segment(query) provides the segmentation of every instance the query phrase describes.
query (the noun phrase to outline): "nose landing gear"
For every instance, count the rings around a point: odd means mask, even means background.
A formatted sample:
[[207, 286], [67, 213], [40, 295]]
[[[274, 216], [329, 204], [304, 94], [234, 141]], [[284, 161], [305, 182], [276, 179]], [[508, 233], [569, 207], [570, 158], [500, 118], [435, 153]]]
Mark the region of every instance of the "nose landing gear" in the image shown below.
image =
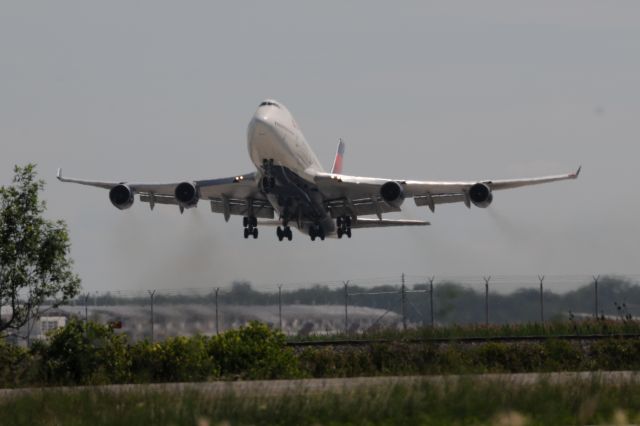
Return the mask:
[[343, 235], [345, 235], [349, 238], [351, 238], [351, 216], [343, 216], [336, 219], [337, 230], [337, 234], [338, 238], [342, 238]]
[[255, 240], [258, 237], [257, 218], [252, 216], [251, 217], [243, 216], [244, 236], [245, 240], [251, 235]]
[[274, 163], [273, 159], [264, 159], [262, 165], [263, 170], [264, 174], [261, 185], [264, 192], [268, 193], [272, 192], [276, 185], [276, 180], [273, 174], [273, 167]]

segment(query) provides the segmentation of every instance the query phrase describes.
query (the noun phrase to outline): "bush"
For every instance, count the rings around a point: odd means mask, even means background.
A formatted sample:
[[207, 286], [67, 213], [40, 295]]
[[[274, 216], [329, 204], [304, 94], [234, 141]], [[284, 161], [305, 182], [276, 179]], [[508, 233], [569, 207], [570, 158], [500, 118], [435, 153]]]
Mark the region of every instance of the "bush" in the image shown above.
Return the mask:
[[297, 359], [292, 349], [286, 347], [284, 334], [279, 331], [272, 330], [265, 324], [257, 322], [252, 322], [247, 325], [235, 330], [231, 330], [219, 335], [211, 337], [208, 344], [208, 354], [220, 365], [220, 374], [224, 377], [232, 376], [253, 379], [267, 379], [297, 377], [300, 373]]
[[11, 387], [18, 386], [23, 383], [32, 379], [33, 371], [31, 359], [27, 350], [12, 344], [6, 343], [4, 339], [0, 337], [0, 387]]
[[159, 381], [199, 381], [216, 378], [220, 375], [220, 367], [207, 351], [208, 342], [206, 337], [196, 336], [191, 338], [183, 337], [174, 337], [159, 343], [152, 343], [144, 341], [131, 346], [130, 351], [132, 359], [132, 372], [134, 381], [140, 382]]
[[50, 384], [89, 384], [120, 383], [129, 380], [130, 374], [131, 361], [125, 335], [117, 335], [110, 327], [93, 322], [84, 323], [78, 320], [71, 320], [65, 327], [54, 331], [50, 338], [50, 342], [33, 348], [33, 353], [40, 356], [43, 379]]

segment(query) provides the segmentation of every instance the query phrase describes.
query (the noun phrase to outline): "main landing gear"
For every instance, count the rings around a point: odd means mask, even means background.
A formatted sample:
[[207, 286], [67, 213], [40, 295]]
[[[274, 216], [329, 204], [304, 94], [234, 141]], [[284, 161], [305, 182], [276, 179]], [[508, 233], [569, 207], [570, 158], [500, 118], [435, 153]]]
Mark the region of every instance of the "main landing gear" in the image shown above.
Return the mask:
[[309, 235], [312, 241], [315, 241], [316, 238], [320, 238], [320, 240], [324, 240], [325, 238], [325, 234], [324, 229], [320, 226], [322, 225], [311, 225], [309, 229]]
[[251, 235], [255, 240], [258, 237], [257, 218], [252, 216], [250, 217], [246, 217], [246, 215], [243, 219], [244, 233], [244, 238], [246, 239]]
[[279, 226], [278, 225], [276, 232], [279, 241], [281, 241], [285, 238], [289, 240], [290, 242], [292, 239], [292, 232], [290, 227], [285, 225], [283, 229]]
[[337, 229], [337, 234], [338, 238], [342, 238], [343, 235], [347, 235], [348, 238], [351, 238], [351, 217], [349, 216], [342, 216], [344, 217], [339, 217], [336, 219]]

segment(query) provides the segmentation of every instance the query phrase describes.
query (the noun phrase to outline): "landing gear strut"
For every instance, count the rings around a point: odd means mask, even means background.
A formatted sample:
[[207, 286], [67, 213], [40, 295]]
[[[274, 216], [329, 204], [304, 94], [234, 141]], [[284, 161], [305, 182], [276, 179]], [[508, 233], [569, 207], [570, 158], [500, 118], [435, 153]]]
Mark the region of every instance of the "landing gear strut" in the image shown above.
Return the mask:
[[324, 230], [321, 225], [314, 224], [316, 225], [311, 225], [309, 229], [309, 235], [312, 241], [315, 241], [316, 238], [320, 238], [320, 240], [324, 240], [325, 238], [325, 234]]
[[343, 235], [347, 235], [348, 238], [351, 238], [351, 217], [349, 216], [342, 216], [344, 217], [339, 217], [336, 219], [337, 229], [337, 234], [338, 238], [342, 238]]
[[290, 241], [292, 240], [292, 233], [291, 228], [287, 225], [285, 225], [282, 229], [279, 225], [277, 228], [276, 233], [279, 240], [280, 241], [281, 241], [285, 238]]
[[265, 193], [270, 193], [274, 189], [276, 185], [276, 181], [273, 175], [273, 159], [264, 159], [262, 165], [264, 173], [262, 180], [262, 188]]
[[247, 239], [251, 235], [255, 240], [258, 237], [257, 218], [252, 216], [248, 217], [246, 215], [243, 219], [244, 233], [244, 238]]

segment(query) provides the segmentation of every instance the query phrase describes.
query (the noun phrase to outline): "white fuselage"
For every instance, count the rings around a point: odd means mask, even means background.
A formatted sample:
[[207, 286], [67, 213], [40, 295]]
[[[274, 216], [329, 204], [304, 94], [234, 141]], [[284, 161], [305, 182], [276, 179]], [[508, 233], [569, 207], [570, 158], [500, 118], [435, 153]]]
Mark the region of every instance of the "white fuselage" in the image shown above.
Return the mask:
[[322, 167], [291, 114], [283, 105], [272, 101], [265, 101], [257, 110], [249, 123], [247, 139], [250, 158], [260, 173], [264, 159], [273, 159], [275, 166], [285, 167], [311, 183], [315, 174], [324, 171]]

